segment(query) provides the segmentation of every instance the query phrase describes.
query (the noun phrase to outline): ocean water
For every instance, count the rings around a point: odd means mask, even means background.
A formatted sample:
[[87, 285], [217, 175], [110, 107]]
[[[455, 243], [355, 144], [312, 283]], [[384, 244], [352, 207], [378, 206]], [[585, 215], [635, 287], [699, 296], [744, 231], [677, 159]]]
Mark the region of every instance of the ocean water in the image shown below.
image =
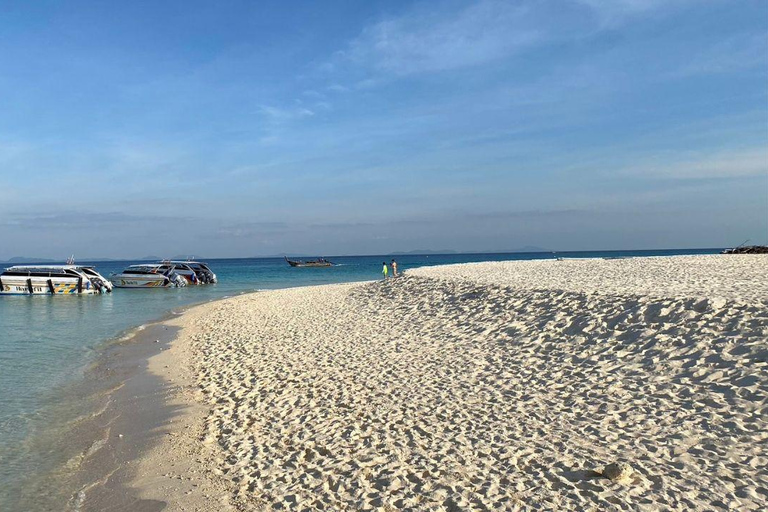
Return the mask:
[[[0, 296], [0, 510], [18, 510], [28, 479], [67, 465], [68, 453], [57, 448], [56, 427], [59, 423], [75, 421], [80, 410], [77, 405], [64, 403], [61, 391], [84, 377], [86, 370], [106, 347], [138, 326], [156, 320], [173, 311], [189, 305], [246, 292], [289, 287], [381, 279], [381, 261], [390, 261], [392, 256], [330, 257], [338, 266], [330, 268], [292, 268], [279, 258], [207, 260], [219, 279], [219, 284], [175, 289], [117, 289], [111, 294], [100, 296]], [[519, 260], [553, 258], [553, 253], [512, 253], [505, 254], [408, 255], [396, 257], [400, 270], [422, 266], [482, 261]], [[716, 249], [692, 250], [592, 252], [561, 252], [558, 257], [622, 257], [717, 253]], [[79, 262], [92, 264], [106, 277], [125, 268], [131, 261]]]

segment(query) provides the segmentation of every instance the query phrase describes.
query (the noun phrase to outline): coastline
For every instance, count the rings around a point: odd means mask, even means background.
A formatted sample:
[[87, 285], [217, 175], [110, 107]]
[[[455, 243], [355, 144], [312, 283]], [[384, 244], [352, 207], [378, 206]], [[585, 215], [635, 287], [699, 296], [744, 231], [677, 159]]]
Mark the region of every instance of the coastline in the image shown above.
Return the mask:
[[[393, 280], [268, 291], [210, 302], [192, 308], [166, 324], [180, 330], [168, 349], [150, 358], [147, 371], [175, 387], [165, 398], [179, 414], [156, 428], [163, 434], [136, 461], [123, 484], [144, 503], [167, 503], [165, 510], [229, 510], [269, 508], [412, 508], [436, 510], [454, 507], [599, 506], [650, 508], [663, 504], [756, 510], [767, 503], [766, 496], [747, 490], [766, 483], [766, 463], [757, 453], [759, 432], [767, 426], [753, 403], [766, 392], [766, 381], [754, 372], [765, 365], [765, 345], [754, 337], [768, 332], [767, 303], [753, 300], [764, 293], [765, 284], [748, 281], [768, 260], [756, 259], [758, 268], [739, 260], [749, 290], [741, 301], [738, 288], [718, 289], [719, 281], [705, 279], [676, 295], [647, 293], [647, 282], [633, 281], [639, 293], [603, 294], [590, 290], [534, 289], [495, 282], [499, 264], [473, 264], [484, 271], [468, 277], [468, 265], [419, 269]], [[600, 474], [611, 461], [631, 461], [634, 475], [626, 482], [613, 483]], [[394, 314], [413, 319], [405, 327], [385, 320]], [[385, 304], [386, 319], [370, 322], [380, 303]], [[288, 344], [311, 361], [305, 364], [286, 352]], [[344, 435], [323, 428], [330, 417]], [[328, 305], [328, 316], [313, 311], [316, 304]], [[573, 346], [558, 344], [558, 336], [570, 339]], [[438, 426], [452, 432], [446, 437], [433, 430]], [[342, 321], [332, 317], [356, 309]], [[300, 325], [319, 331], [304, 334]]]
[[116, 346], [110, 347], [98, 363], [98, 367], [103, 371], [113, 372], [120, 384], [110, 395], [110, 401], [99, 416], [84, 422], [92, 425], [92, 430], [99, 432], [99, 438], [87, 451], [80, 464], [78, 490], [72, 497], [69, 504], [71, 509], [77, 511], [120, 509], [148, 512], [159, 511], [164, 507], [163, 503], [135, 498], [125, 485], [133, 469], [132, 465], [142, 453], [161, 440], [163, 434], [162, 427], [180, 414], [171, 399], [173, 391], [172, 384], [151, 373], [147, 367], [148, 360], [167, 349], [179, 330], [169, 325], [169, 318], [151, 324]]
[[18, 510], [66, 510], [70, 511], [99, 510], [124, 506], [131, 510], [148, 511], [160, 510], [163, 504], [137, 501], [123, 485], [131, 464], [150, 446], [158, 441], [157, 428], [177, 414], [169, 398], [173, 391], [172, 384], [149, 372], [148, 363], [151, 358], [167, 350], [179, 329], [170, 324], [187, 309], [210, 302], [206, 301], [170, 310], [155, 320], [129, 328], [103, 341], [94, 348], [97, 356], [79, 371], [80, 375], [49, 397], [45, 412], [46, 416], [57, 419], [26, 441], [34, 452], [50, 459], [50, 464], [42, 472], [25, 475], [15, 500]]
[[112, 509], [124, 506], [131, 510], [148, 511], [161, 510], [161, 504], [135, 501], [122, 487], [126, 472], [130, 471], [132, 462], [149, 446], [157, 441], [156, 426], [176, 413], [167, 399], [170, 389], [167, 383], [149, 373], [146, 366], [150, 357], [167, 349], [177, 330], [166, 323], [179, 313], [168, 313], [157, 321], [135, 327], [117, 338], [106, 341], [97, 358], [89, 364], [83, 375], [59, 392], [55, 408], [61, 421], [50, 425], [47, 430], [38, 434], [32, 441], [42, 445], [36, 450], [56, 456], [59, 462], [40, 474], [30, 475], [25, 481], [18, 505], [20, 510], [66, 510], [70, 511], [101, 510], [107, 502]]
[[[48, 474], [27, 486], [27, 505], [37, 503], [56, 503], [56, 490], [81, 489], [69, 502], [69, 510], [100, 510], [127, 507], [132, 510], [219, 510], [260, 509], [280, 495], [273, 490], [265, 493], [267, 502], [253, 502], [253, 495], [260, 492], [252, 467], [249, 474], [241, 474], [256, 462], [241, 450], [234, 452], [226, 437], [237, 438], [240, 433], [217, 408], [224, 399], [231, 415], [250, 414], [252, 410], [241, 403], [245, 392], [239, 389], [240, 382], [230, 380], [235, 391], [230, 398], [210, 386], [213, 374], [203, 375], [199, 372], [204, 366], [231, 373], [232, 369], [216, 358], [234, 356], [237, 348], [231, 343], [213, 348], [201, 359], [201, 347], [213, 341], [221, 344], [222, 338], [217, 335], [206, 341], [204, 333], [216, 329], [221, 322], [212, 322], [211, 314], [218, 314], [221, 321], [225, 310], [242, 327], [242, 314], [262, 318], [259, 308], [269, 304], [289, 309], [271, 312], [268, 318], [295, 317], [299, 320], [290, 330], [271, 331], [272, 341], [282, 343], [296, 336], [297, 328], [308, 328], [300, 315], [309, 314], [319, 304], [327, 304], [342, 317], [347, 327], [361, 326], [375, 315], [383, 315], [384, 320], [377, 322], [358, 338], [362, 341], [369, 339], [394, 350], [376, 354], [373, 364], [382, 358], [399, 365], [409, 350], [423, 350], [413, 342], [430, 342], [442, 352], [455, 349], [450, 339], [461, 339], [468, 327], [455, 325], [453, 331], [445, 329], [437, 315], [423, 317], [425, 313], [442, 301], [471, 318], [478, 310], [509, 316], [510, 298], [536, 303], [540, 316], [550, 322], [570, 320], [572, 324], [565, 334], [570, 339], [591, 338], [606, 321], [603, 311], [591, 320], [589, 310], [597, 305], [602, 309], [609, 302], [650, 310], [641, 321], [659, 322], [667, 329], [687, 323], [695, 316], [703, 318], [715, 311], [722, 322], [734, 308], [753, 307], [754, 298], [762, 296], [764, 285], [749, 281], [767, 265], [765, 259], [741, 256], [722, 259], [718, 256], [673, 256], [665, 258], [652, 257], [629, 260], [601, 260], [493, 262], [425, 267], [409, 270], [405, 279], [288, 288], [245, 293], [178, 308], [156, 321], [132, 329], [115, 341], [108, 343], [99, 359], [70, 395], [86, 397], [82, 408], [91, 412], [74, 422], [68, 422], [63, 434], [50, 440], [68, 439], [67, 451], [78, 452], [51, 482]], [[664, 267], [666, 261], [686, 263], [685, 268], [696, 268], [690, 261], [732, 261], [747, 262], [750, 258], [763, 266], [750, 265], [739, 270], [740, 286], [723, 287], [722, 277], [700, 281], [697, 274], [684, 276], [684, 281], [694, 277], [695, 286], [669, 298], [670, 293], [647, 294], [648, 282], [628, 274], [623, 283], [604, 271], [622, 265], [638, 265], [641, 271], [652, 258]], [[534, 272], [535, 280], [520, 281], [520, 269], [552, 266], [567, 269], [572, 266], [599, 265], [603, 269], [595, 275], [599, 284], [610, 278], [614, 285], [634, 293], [615, 293], [615, 289], [597, 290], [574, 278], [562, 283], [562, 276], [548, 276], [563, 286], [553, 287]], [[500, 320], [491, 315], [474, 324], [476, 341], [464, 348], [473, 350], [475, 342], [489, 336], [518, 340], [527, 324], [520, 320], [508, 321], [508, 325], [495, 325]], [[586, 468], [564, 473], [570, 486], [587, 485], [567, 479], [574, 475], [585, 475], [584, 482], [590, 483], [609, 459], [604, 455], [583, 460]], [[386, 500], [386, 487], [372, 487], [371, 494], [379, 493], [380, 505], [405, 504], [393, 496]], [[524, 506], [531, 498], [530, 492], [516, 492], [519, 500], [506, 503], [511, 507]], [[294, 408], [315, 414], [318, 403], [302, 405], [300, 392], [293, 400], [300, 400]], [[390, 320], [401, 315], [410, 322], [405, 332], [390, 324]], [[570, 303], [584, 301], [585, 311], [557, 311]], [[303, 340], [299, 347], [303, 351], [329, 334], [321, 329], [312, 343]], [[333, 502], [337, 507], [367, 508], [362, 501]], [[336, 347], [344, 345], [352, 332], [334, 334]], [[311, 329], [328, 324], [328, 317], [315, 316]], [[392, 406], [375, 395], [366, 397], [384, 408]], [[725, 335], [728, 346], [740, 335], [737, 329]], [[437, 487], [424, 486], [423, 482], [417, 488], [430, 495]], [[455, 364], [458, 369], [468, 365], [476, 370], [474, 362], [462, 361]], [[249, 332], [234, 329], [227, 336], [238, 337]], [[765, 325], [764, 316], [758, 316], [752, 325]], [[291, 315], [290, 310], [297, 302], [305, 304]], [[391, 390], [392, 380], [376, 384]], [[325, 371], [339, 371], [335, 363], [325, 367]], [[401, 475], [398, 481], [405, 479], [402, 488], [408, 489], [408, 477]], [[456, 374], [448, 369], [445, 378], [456, 378]], [[443, 492], [438, 490], [438, 496], [455, 493], [455, 489]], [[381, 350], [368, 341], [368, 350]], [[354, 356], [366, 358], [371, 355], [363, 352]], [[411, 413], [418, 418], [424, 414], [418, 410]], [[616, 318], [607, 318], [608, 324], [616, 324]], [[424, 503], [414, 508], [432, 509]], [[766, 384], [758, 379], [759, 392]], [[439, 482], [439, 475], [430, 473], [433, 480]], [[666, 286], [670, 280], [659, 274]], [[420, 307], [411, 310], [415, 299]], [[449, 315], [448, 325], [457, 320]], [[411, 399], [415, 390], [410, 390], [407, 398]], [[319, 482], [321, 494], [327, 491]], [[269, 456], [280, 458], [280, 451]], [[515, 315], [521, 315], [525, 311], [517, 309]], [[285, 353], [277, 352], [276, 357], [284, 357]], [[740, 292], [747, 300], [738, 300]], [[281, 505], [291, 509], [289, 501]], [[729, 327], [739, 326], [730, 320]], [[254, 361], [244, 360], [247, 367]], [[249, 324], [254, 331], [259, 325]], [[359, 388], [351, 396], [362, 393]], [[55, 509], [49, 506], [35, 509]]]

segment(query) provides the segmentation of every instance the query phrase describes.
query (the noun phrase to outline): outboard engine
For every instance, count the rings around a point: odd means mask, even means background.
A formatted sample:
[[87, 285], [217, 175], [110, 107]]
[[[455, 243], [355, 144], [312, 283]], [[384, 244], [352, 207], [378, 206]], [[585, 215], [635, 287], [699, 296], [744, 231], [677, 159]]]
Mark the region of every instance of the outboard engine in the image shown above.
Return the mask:
[[100, 294], [111, 293], [112, 290], [111, 285], [99, 278], [91, 277], [90, 280], [93, 286]]
[[172, 283], [177, 287], [183, 287], [187, 285], [187, 280], [181, 275], [174, 272], [171, 272], [168, 277], [169, 277]]

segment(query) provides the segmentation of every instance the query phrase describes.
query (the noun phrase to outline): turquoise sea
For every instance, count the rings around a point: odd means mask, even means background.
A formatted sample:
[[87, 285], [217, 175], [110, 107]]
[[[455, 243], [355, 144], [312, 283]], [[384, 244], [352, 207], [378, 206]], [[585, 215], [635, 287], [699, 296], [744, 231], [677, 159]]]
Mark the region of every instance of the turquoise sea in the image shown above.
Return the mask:
[[[381, 279], [381, 261], [390, 261], [393, 256], [357, 256], [353, 257], [328, 257], [339, 265], [331, 268], [290, 268], [284, 260], [276, 258], [252, 259], [216, 259], [207, 261], [218, 276], [219, 284], [176, 289], [116, 290], [112, 294], [101, 296], [0, 296], [0, 511], [17, 510], [28, 480], [66, 464], [64, 452], [56, 446], [65, 441], [54, 438], [58, 422], [72, 421], [72, 412], [64, 419], [62, 411], [77, 411], [77, 407], [62, 403], [78, 397], [62, 396], [62, 390], [83, 379], [86, 370], [104, 349], [134, 328], [162, 317], [172, 311], [188, 305], [251, 291], [299, 286]], [[396, 257], [400, 270], [421, 266], [481, 261], [520, 260], [554, 258], [552, 253], [409, 255]], [[559, 252], [558, 257], [622, 257], [717, 253], [717, 249], [688, 250], [599, 252]], [[135, 261], [82, 262], [78, 264], [93, 264], [105, 278]]]

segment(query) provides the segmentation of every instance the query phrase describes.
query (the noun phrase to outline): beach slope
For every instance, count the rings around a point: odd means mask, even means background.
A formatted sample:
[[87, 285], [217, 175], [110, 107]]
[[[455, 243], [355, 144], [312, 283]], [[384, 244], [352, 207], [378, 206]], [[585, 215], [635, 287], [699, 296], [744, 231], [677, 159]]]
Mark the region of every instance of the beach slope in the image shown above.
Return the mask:
[[231, 509], [236, 510], [488, 510], [519, 509], [574, 510], [764, 510], [768, 505], [768, 405], [768, 285], [766, 256], [698, 256], [617, 260], [539, 261], [467, 264], [417, 269], [388, 281], [259, 292], [193, 308], [176, 321], [182, 333], [152, 368], [178, 385], [177, 400], [193, 406], [187, 420], [170, 424], [167, 439], [140, 461], [134, 485], [144, 497], [167, 501], [169, 510]]

